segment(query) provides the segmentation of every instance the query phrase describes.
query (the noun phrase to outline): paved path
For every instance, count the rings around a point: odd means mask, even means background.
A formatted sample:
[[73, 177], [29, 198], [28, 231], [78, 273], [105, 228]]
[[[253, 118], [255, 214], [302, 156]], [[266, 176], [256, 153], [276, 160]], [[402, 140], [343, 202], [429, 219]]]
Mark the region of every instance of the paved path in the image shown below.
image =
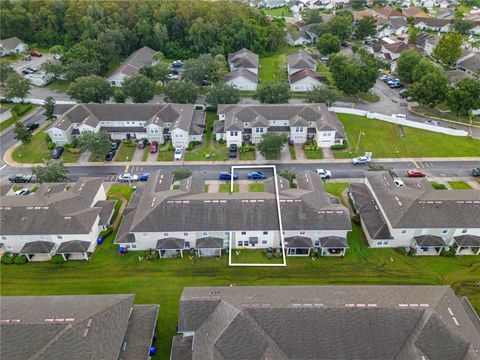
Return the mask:
[[321, 148], [321, 150], [323, 153], [323, 158], [326, 159], [334, 159], [334, 156], [332, 150], [329, 148]]
[[81, 154], [78, 161], [81, 162], [88, 162], [90, 157], [90, 152], [88, 151], [86, 151], [82, 153]]
[[115, 219], [111, 226], [114, 230], [116, 230], [122, 217], [124, 210], [128, 202], [128, 200], [121, 195], [119, 194], [113, 194], [109, 196], [113, 198], [114, 198], [122, 203], [117, 214]]
[[307, 160], [305, 155], [305, 151], [303, 149], [303, 145], [301, 144], [294, 144], [294, 145], [296, 156], [297, 161], [300, 161]]
[[141, 162], [143, 157], [144, 149], [139, 149], [138, 146], [135, 150], [135, 151], [132, 158], [132, 162]]

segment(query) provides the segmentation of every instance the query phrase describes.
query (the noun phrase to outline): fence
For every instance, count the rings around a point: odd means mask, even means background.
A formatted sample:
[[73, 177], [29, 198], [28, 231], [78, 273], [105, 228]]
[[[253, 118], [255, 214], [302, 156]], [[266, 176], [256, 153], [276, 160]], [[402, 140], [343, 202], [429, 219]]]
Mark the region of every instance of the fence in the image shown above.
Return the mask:
[[425, 123], [408, 120], [382, 114], [376, 113], [372, 113], [366, 110], [362, 110], [349, 108], [337, 107], [330, 107], [329, 110], [338, 113], [351, 114], [355, 115], [364, 116], [371, 119], [375, 119], [388, 122], [399, 125], [430, 131], [455, 136], [469, 136], [468, 132], [463, 130], [453, 129], [439, 126], [431, 125]]

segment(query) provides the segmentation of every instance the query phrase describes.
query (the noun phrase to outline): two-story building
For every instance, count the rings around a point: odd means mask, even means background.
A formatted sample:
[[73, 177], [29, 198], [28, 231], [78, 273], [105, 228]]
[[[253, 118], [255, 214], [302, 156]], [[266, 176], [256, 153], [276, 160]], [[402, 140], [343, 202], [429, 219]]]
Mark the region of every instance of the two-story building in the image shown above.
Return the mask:
[[146, 46], [145, 46], [133, 52], [129, 57], [128, 56], [125, 60], [109, 77], [108, 80], [113, 86], [121, 86], [125, 80], [138, 73], [140, 69], [146, 66], [150, 66], [155, 64], [154, 57], [156, 51]]
[[295, 256], [308, 256], [311, 250], [315, 248], [324, 256], [343, 256], [348, 246], [346, 237], [351, 225], [348, 211], [338, 200], [327, 193], [319, 176], [309, 171], [297, 175], [297, 189], [290, 188], [288, 180], [278, 177], [280, 212], [281, 210], [283, 234], [280, 233], [280, 228], [275, 191], [275, 181], [272, 177], [264, 181], [265, 192], [205, 193], [204, 182], [197, 174], [180, 182], [178, 189], [172, 190], [173, 179], [171, 174], [159, 171], [152, 174], [144, 189], [139, 189], [126, 210], [123, 222], [114, 243], [131, 250], [157, 249], [162, 257], [183, 256], [184, 251], [194, 252], [199, 256], [217, 256], [230, 246], [237, 249], [264, 249], [281, 247], [281, 237], [284, 237], [287, 255]]
[[72, 260], [88, 260], [88, 255], [95, 250], [99, 233], [109, 225], [114, 209], [115, 201], [107, 200], [102, 178], [80, 178], [75, 184], [61, 183], [43, 184], [39, 186], [36, 191], [27, 196], [17, 196], [12, 193], [8, 193], [0, 198], [1, 234], [1, 242], [5, 250], [12, 253], [26, 255], [29, 260], [34, 261], [49, 260], [53, 254], [62, 254]]
[[453, 20], [449, 19], [433, 18], [415, 18], [414, 22], [414, 26], [419, 29], [424, 30], [429, 30], [437, 32], [443, 32], [445, 33], [450, 31], [451, 23], [452, 25]]
[[214, 132], [217, 142], [221, 139], [225, 140], [228, 146], [235, 144], [241, 146], [244, 142], [259, 143], [264, 133], [271, 132], [285, 134], [295, 143], [304, 143], [308, 140], [316, 140], [319, 147], [329, 147], [335, 144], [341, 144], [347, 138], [343, 126], [334, 112], [329, 111], [325, 104], [283, 104], [261, 105], [239, 104], [237, 105], [219, 105], [217, 112], [219, 119], [214, 124]]
[[246, 48], [243, 48], [236, 52], [228, 54], [228, 60], [230, 71], [224, 78], [225, 83], [234, 87], [240, 90], [256, 90], [258, 83], [259, 56]]
[[54, 143], [58, 145], [63, 145], [72, 142], [74, 138], [85, 132], [94, 131], [92, 132], [106, 131], [112, 139], [145, 139], [162, 143], [171, 138], [173, 147], [187, 147], [190, 141], [203, 141], [203, 129], [205, 125], [205, 112], [201, 110], [194, 110], [194, 105], [190, 104], [79, 104], [74, 106], [61, 115], [47, 132]]
[[10, 54], [19, 54], [28, 50], [28, 45], [20, 39], [16, 37], [13, 37], [9, 38], [0, 40], [0, 56], [4, 56]]
[[302, 70], [310, 70], [315, 72], [318, 64], [316, 59], [311, 55], [305, 51], [301, 50], [302, 51], [295, 52], [287, 56], [287, 70], [288, 76]]
[[435, 190], [426, 179], [405, 179], [398, 186], [388, 172], [367, 172], [364, 184], [351, 184], [351, 195], [356, 209], [360, 216], [363, 229], [371, 247], [415, 247], [417, 255], [438, 255], [444, 249], [452, 246], [457, 247], [457, 255], [467, 255], [480, 254], [480, 190]]

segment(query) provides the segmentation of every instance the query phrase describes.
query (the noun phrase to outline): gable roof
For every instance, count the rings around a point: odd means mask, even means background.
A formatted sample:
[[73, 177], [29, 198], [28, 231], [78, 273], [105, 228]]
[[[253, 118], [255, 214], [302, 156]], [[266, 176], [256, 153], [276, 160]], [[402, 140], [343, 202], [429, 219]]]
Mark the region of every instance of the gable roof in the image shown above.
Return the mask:
[[391, 44], [387, 44], [383, 45], [383, 48], [390, 52], [398, 54], [406, 50], [412, 50], [421, 51], [416, 45], [408, 44], [400, 41]]
[[11, 37], [6, 39], [0, 40], [0, 48], [2, 48], [5, 50], [9, 51], [14, 50], [17, 46], [21, 44], [25, 44], [26, 43], [17, 37]]
[[429, 27], [436, 28], [441, 28], [445, 26], [450, 24], [452, 21], [451, 19], [429, 18], [424, 18], [418, 17], [414, 19], [414, 24], [417, 24], [422, 23]]
[[478, 53], [471, 53], [468, 57], [466, 56], [460, 59], [460, 61], [457, 61], [457, 65], [474, 73], [478, 75], [480, 74], [480, 54]]
[[238, 68], [233, 71], [228, 73], [224, 76], [224, 81], [227, 82], [235, 79], [241, 77], [245, 78], [255, 83], [258, 83], [258, 74], [256, 74], [245, 68]]
[[259, 56], [246, 48], [242, 48], [242, 49], [237, 51], [233, 53], [228, 53], [228, 62], [236, 68], [258, 68], [259, 62]]
[[309, 34], [307, 33], [306, 29], [302, 28], [294, 29], [290, 28], [288, 29], [287, 30], [287, 36], [288, 36], [294, 41], [295, 41], [302, 38], [306, 40], [311, 40], [311, 38]]
[[325, 82], [326, 78], [313, 71], [309, 69], [303, 69], [305, 70], [300, 70], [294, 73], [289, 75], [289, 84], [293, 84], [301, 80], [306, 78], [310, 78], [315, 80], [319, 82]]
[[[480, 335], [457, 298], [448, 286], [331, 286], [251, 287], [236, 286], [224, 287], [185, 288], [180, 301], [178, 331], [192, 333], [191, 348], [175, 348], [181, 341], [173, 341], [172, 360], [183, 359], [280, 359], [356, 359], [361, 360], [380, 359], [405, 360], [415, 358], [462, 360], [476, 359], [476, 352], [480, 347]], [[459, 326], [452, 320], [450, 312], [454, 313]]]
[[317, 61], [309, 54], [303, 50], [287, 55], [287, 59], [288, 65], [290, 69], [316, 69], [317, 65]]
[[413, 8], [408, 8], [403, 10], [403, 14], [407, 17], [412, 17], [427, 18], [430, 16], [418, 7], [411, 7]]
[[156, 51], [146, 46], [145, 46], [133, 52], [130, 56], [128, 56], [125, 60], [109, 77], [109, 80], [119, 74], [123, 74], [129, 76], [136, 74], [139, 70], [145, 66], [150, 66], [153, 62], [153, 56], [155, 55]]
[[406, 16], [393, 8], [392, 8], [387, 7], [383, 8], [376, 10], [376, 12], [379, 17], [387, 18], [398, 17], [402, 17]]

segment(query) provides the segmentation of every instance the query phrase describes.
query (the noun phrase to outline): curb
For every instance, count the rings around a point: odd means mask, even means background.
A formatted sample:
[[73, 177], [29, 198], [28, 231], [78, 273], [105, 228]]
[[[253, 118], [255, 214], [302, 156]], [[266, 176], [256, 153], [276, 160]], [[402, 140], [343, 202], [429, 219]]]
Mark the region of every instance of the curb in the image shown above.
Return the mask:
[[[24, 115], [19, 119], [16, 121], [25, 121], [37, 114], [37, 113], [43, 108], [39, 106], [38, 107], [31, 110], [31, 111]], [[0, 136], [4, 135], [6, 133], [12, 129], [15, 125], [15, 123], [13, 123], [13, 124], [6, 128], [0, 132]]]
[[429, 115], [424, 114], [417, 111], [413, 110], [411, 105], [410, 104], [407, 108], [409, 111], [417, 115], [424, 117], [442, 121], [454, 124], [461, 125], [468, 127], [471, 127], [480, 128], [480, 125], [472, 125], [455, 121], [437, 117]]

